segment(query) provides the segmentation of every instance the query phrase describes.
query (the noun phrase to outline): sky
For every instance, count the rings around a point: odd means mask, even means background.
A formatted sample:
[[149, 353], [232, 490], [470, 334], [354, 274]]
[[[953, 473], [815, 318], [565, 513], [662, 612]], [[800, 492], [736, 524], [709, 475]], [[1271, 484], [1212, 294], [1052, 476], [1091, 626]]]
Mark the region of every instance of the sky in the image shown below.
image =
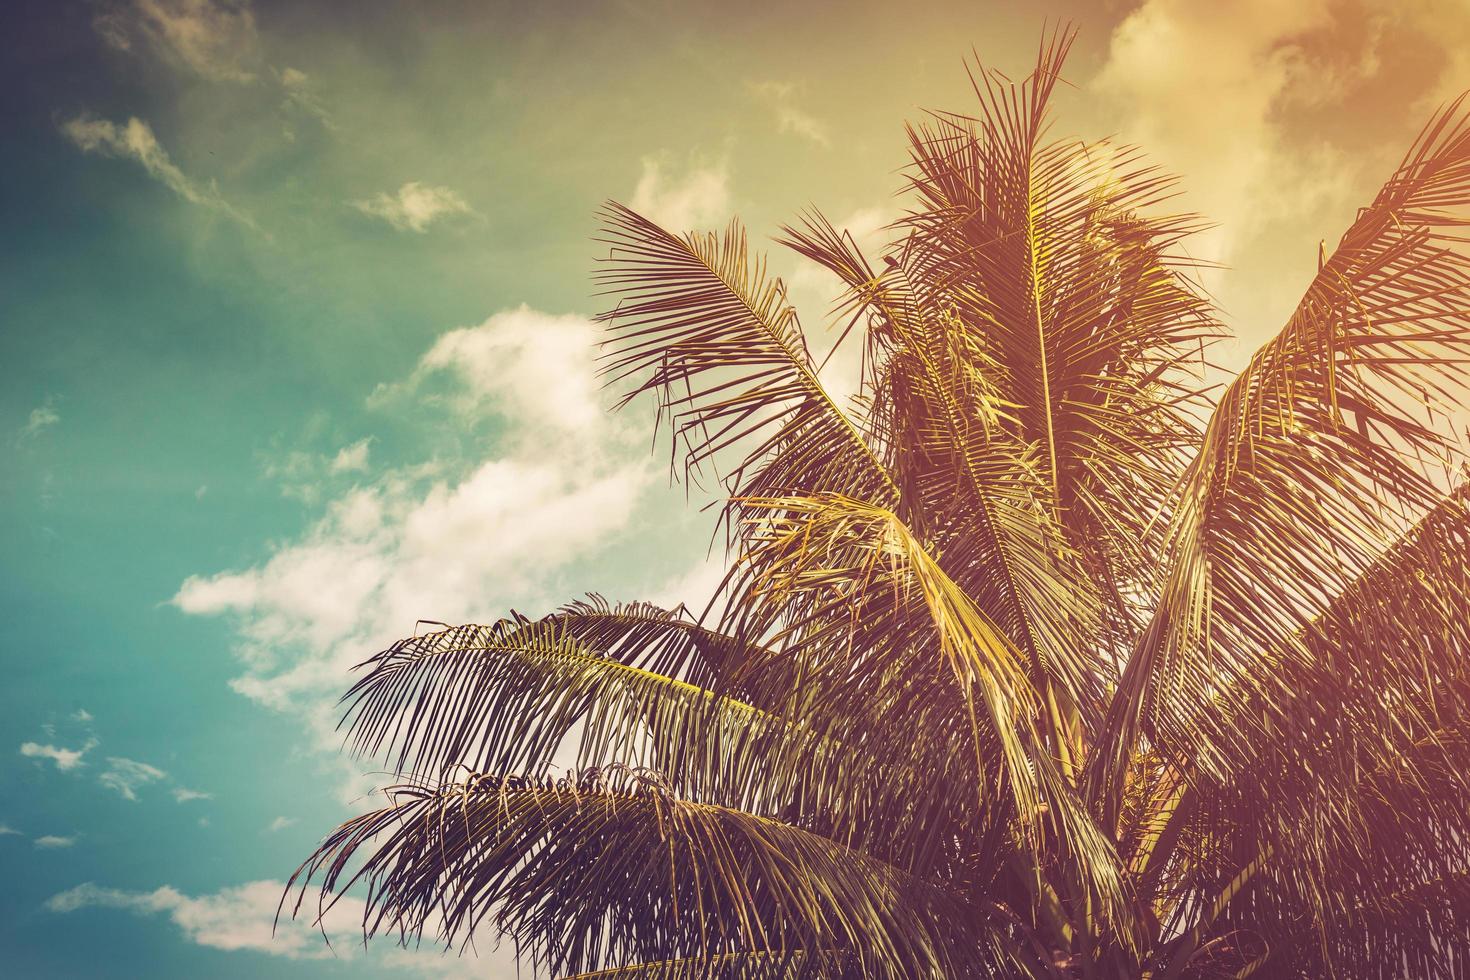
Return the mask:
[[[1470, 1], [1290, 0], [894, 4], [757, 2], [325, 3], [234, 0], [11, 0], [0, 14], [0, 250], [0, 829], [0, 974], [19, 977], [513, 977], [513, 958], [487, 936], [465, 957], [356, 944], [351, 900], [321, 934], [298, 922], [270, 932], [281, 883], [330, 827], [372, 803], [373, 766], [339, 753], [335, 704], [355, 664], [426, 619], [455, 623], [546, 611], [583, 594], [698, 602], [715, 578], [703, 490], [671, 484], [663, 447], [651, 453], [651, 406], [609, 414], [594, 362], [596, 208], [615, 198], [675, 229], [714, 228], [738, 214], [784, 277], [813, 337], [826, 337], [830, 283], [768, 240], [812, 205], [871, 247], [902, 210], [903, 121], [973, 106], [964, 59], [1024, 75], [1046, 24], [1070, 20], [1081, 32], [1058, 97], [1054, 135], [1135, 143], [1183, 179], [1178, 205], [1216, 223], [1191, 246], [1237, 338], [1218, 357], [1236, 365], [1283, 324], [1318, 259], [1372, 195], [1437, 105], [1470, 87]], [[850, 362], [837, 357], [831, 386], [851, 390]]]

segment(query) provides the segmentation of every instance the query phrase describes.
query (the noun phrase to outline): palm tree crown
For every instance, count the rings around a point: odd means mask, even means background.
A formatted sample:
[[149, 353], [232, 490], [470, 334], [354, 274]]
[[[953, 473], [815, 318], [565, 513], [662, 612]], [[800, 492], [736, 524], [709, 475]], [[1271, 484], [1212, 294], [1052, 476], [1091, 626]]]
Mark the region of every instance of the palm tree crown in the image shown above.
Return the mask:
[[603, 211], [606, 376], [632, 400], [651, 395], [684, 467], [723, 473], [730, 570], [704, 613], [588, 599], [536, 620], [520, 616], [408, 638], [373, 658], [347, 698], [350, 743], [400, 775], [387, 806], [339, 827], [293, 877], [293, 911], [362, 888], [366, 933], [463, 945], [477, 931], [508, 936], [539, 973], [637, 977], [1442, 978], [1470, 976], [1470, 506], [1449, 424], [1470, 357], [1470, 128], [1458, 102], [1438, 114], [1319, 268], [1287, 324], [1218, 395], [1205, 386], [1207, 348], [1224, 332], [1180, 244], [1200, 223], [1164, 210], [1175, 184], [1130, 147], [1049, 138], [1046, 109], [1072, 38], [1050, 35], [1025, 81], [974, 69], [975, 113], [938, 113], [909, 128], [908, 208], [875, 266], [849, 235], [812, 212], [779, 239], [840, 281], [839, 322], [862, 347], [860, 393], [842, 404], [828, 393], [783, 283], [748, 253], [744, 232], [674, 234], [617, 203]]

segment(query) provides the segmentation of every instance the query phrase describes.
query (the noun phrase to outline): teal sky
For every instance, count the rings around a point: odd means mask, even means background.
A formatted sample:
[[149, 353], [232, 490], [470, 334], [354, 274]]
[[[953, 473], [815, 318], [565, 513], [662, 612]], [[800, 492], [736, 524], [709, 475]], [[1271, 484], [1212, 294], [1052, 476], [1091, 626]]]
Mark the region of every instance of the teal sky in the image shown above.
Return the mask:
[[[5, 669], [0, 722], [0, 974], [19, 977], [514, 976], [511, 958], [486, 936], [475, 959], [355, 948], [350, 914], [332, 926], [335, 954], [299, 926], [268, 935], [279, 884], [329, 828], [361, 806], [374, 777], [336, 751], [334, 705], [355, 663], [426, 618], [454, 622], [545, 610], [591, 589], [616, 599], [698, 600], [710, 581], [710, 526], [650, 451], [647, 405], [610, 418], [592, 372], [595, 208], [617, 198], [674, 227], [716, 227], [738, 212], [760, 242], [812, 204], [865, 240], [901, 211], [902, 123], [929, 108], [967, 109], [966, 54], [1020, 74], [1048, 17], [1081, 27], [1055, 133], [1141, 142], [1186, 178], [1183, 204], [1221, 222], [1195, 248], [1231, 267], [1208, 278], [1243, 341], [1222, 355], [1236, 361], [1279, 326], [1314, 265], [1318, 239], [1332, 240], [1387, 173], [1435, 104], [1470, 85], [1470, 9], [1461, 1], [1002, 4], [784, 3], [250, 3], [245, 0], [36, 0], [5, 5], [3, 39], [0, 312], [0, 646]], [[811, 329], [822, 336], [826, 291], [815, 271], [773, 255]]]

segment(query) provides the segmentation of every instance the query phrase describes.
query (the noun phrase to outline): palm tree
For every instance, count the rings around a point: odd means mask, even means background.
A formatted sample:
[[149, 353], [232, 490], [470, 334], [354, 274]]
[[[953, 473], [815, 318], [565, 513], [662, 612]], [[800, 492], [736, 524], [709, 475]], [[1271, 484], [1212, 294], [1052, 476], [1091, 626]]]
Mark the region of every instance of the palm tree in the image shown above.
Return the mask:
[[346, 700], [351, 745], [398, 774], [386, 807], [346, 822], [298, 870], [287, 893], [322, 910], [350, 887], [366, 897], [365, 933], [465, 945], [474, 933], [505, 936], [538, 972], [607, 977], [1445, 978], [1470, 976], [1470, 506], [1449, 421], [1470, 359], [1470, 128], [1458, 102], [1438, 114], [1319, 269], [1287, 324], [1222, 391], [1207, 386], [1209, 344], [1224, 333], [1181, 245], [1200, 223], [1162, 208], [1176, 185], [1128, 147], [1047, 138], [1047, 107], [1072, 37], [1064, 30], [1043, 40], [1035, 71], [1020, 83], [974, 68], [975, 114], [938, 113], [909, 128], [908, 206], [877, 266], [820, 214], [808, 214], [779, 240], [840, 280], [839, 323], [862, 343], [860, 393], [843, 405], [828, 393], [784, 285], [748, 254], [744, 231], [675, 235], [617, 203], [603, 211], [606, 375], [632, 399], [652, 395], [685, 469], [722, 473], [729, 573], [706, 611], [584, 600], [538, 620], [520, 616], [408, 638], [372, 658]]

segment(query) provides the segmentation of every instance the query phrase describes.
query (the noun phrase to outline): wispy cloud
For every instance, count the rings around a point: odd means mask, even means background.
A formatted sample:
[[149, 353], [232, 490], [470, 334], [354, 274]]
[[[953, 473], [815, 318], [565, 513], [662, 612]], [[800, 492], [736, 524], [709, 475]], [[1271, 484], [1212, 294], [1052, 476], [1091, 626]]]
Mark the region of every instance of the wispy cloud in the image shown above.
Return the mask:
[[167, 775], [164, 771], [146, 763], [122, 757], [108, 757], [108, 769], [97, 777], [100, 784], [119, 793], [125, 799], [135, 802], [138, 798], [137, 790], [143, 786], [159, 781]]
[[73, 836], [43, 835], [34, 839], [33, 844], [35, 848], [48, 850], [61, 849], [72, 847], [77, 839]]
[[448, 216], [459, 214], [473, 214], [472, 209], [458, 193], [446, 187], [426, 185], [416, 181], [405, 183], [393, 194], [380, 192], [370, 198], [351, 202], [352, 206], [365, 214], [380, 218], [398, 230], [424, 233], [433, 224]]
[[22, 426], [20, 434], [22, 439], [32, 439], [36, 437], [42, 432], [60, 423], [61, 417], [55, 408], [52, 400], [48, 398], [43, 404], [32, 409], [28, 415], [26, 423]]
[[669, 167], [667, 157], [652, 156], [642, 159], [642, 172], [629, 204], [632, 209], [672, 231], [702, 230], [724, 224], [729, 218], [732, 211], [728, 169], [723, 162], [713, 165], [693, 164], [681, 170]]
[[252, 6], [244, 0], [101, 0], [94, 15], [93, 28], [112, 47], [133, 52], [141, 43], [169, 62], [213, 81], [253, 82], [260, 69], [260, 43]]
[[362, 472], [368, 470], [370, 447], [373, 437], [367, 437], [340, 449], [331, 461], [330, 468], [331, 473]]
[[282, 108], [298, 111], [315, 118], [329, 131], [336, 128], [332, 117], [325, 104], [316, 92], [311, 78], [303, 71], [290, 67], [285, 67], [278, 72], [277, 77], [284, 95]]
[[0, 836], [22, 836], [21, 832], [4, 823], [0, 823]]
[[90, 739], [78, 749], [72, 749], [33, 742], [22, 743], [19, 749], [20, 754], [29, 758], [50, 759], [59, 771], [68, 771], [83, 765], [83, 756], [98, 745], [97, 739]]
[[179, 804], [199, 800], [208, 800], [213, 799], [213, 794], [209, 792], [200, 791], [180, 786], [175, 788], [171, 791], [174, 798]]
[[88, 723], [94, 720], [93, 715], [85, 709], [79, 709], [71, 715], [72, 720], [83, 724]]
[[273, 833], [278, 832], [297, 823], [297, 818], [282, 816], [277, 816], [266, 826], [266, 831]]
[[773, 109], [778, 131], [796, 135], [818, 145], [829, 146], [831, 142], [827, 125], [799, 107], [795, 100], [797, 89], [793, 83], [776, 81], [749, 83], [749, 90]]
[[221, 213], [253, 229], [257, 227], [252, 218], [224, 199], [212, 181], [203, 186], [184, 174], [161, 145], [148, 123], [133, 116], [122, 124], [85, 114], [63, 122], [61, 132], [83, 152], [134, 160], [141, 165], [148, 174], [165, 185], [186, 201]]

